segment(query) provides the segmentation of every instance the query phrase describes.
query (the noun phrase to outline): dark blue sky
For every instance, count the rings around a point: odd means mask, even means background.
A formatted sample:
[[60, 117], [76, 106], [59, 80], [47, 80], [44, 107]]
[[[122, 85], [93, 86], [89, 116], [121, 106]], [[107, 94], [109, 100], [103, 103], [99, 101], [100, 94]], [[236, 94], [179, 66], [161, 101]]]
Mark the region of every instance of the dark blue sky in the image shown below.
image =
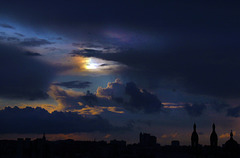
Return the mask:
[[233, 129], [236, 138], [240, 140], [238, 123], [240, 114], [240, 95], [239, 91], [240, 87], [239, 37], [240, 19], [239, 3], [226, 1], [93, 1], [65, 1], [31, 1], [1, 2], [0, 9], [0, 75], [0, 108], [1, 117], [0, 128], [1, 138], [13, 138], [23, 135], [29, 135], [35, 137], [44, 131], [49, 134], [50, 140], [67, 138], [82, 139], [124, 139], [130, 142], [138, 142], [138, 132], [148, 132], [157, 136], [159, 144], [169, 144], [172, 139], [178, 139], [184, 144], [189, 144], [191, 131], [193, 122], [196, 122], [200, 137], [200, 143], [209, 144], [208, 138], [211, 131], [211, 125], [214, 121], [221, 144], [228, 138], [229, 130]]

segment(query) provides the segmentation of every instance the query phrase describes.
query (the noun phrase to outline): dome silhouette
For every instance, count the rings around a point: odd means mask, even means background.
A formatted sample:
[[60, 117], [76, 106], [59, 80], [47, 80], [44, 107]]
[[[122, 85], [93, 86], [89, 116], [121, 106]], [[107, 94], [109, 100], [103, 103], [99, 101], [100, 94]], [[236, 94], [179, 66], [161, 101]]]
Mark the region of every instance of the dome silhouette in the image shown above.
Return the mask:
[[227, 142], [226, 142], [224, 146], [227, 151], [233, 151], [237, 152], [239, 148], [239, 146], [237, 142], [237, 140], [236, 142], [233, 138], [233, 134], [231, 129], [230, 138]]

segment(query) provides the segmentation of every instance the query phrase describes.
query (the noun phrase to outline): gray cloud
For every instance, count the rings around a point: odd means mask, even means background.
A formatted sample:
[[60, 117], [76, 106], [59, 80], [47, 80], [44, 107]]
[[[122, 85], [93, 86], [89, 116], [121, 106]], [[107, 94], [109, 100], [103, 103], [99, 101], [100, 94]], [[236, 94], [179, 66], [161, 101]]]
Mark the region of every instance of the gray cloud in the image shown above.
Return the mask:
[[106, 98], [100, 98], [96, 96], [96, 95], [89, 92], [85, 93], [69, 90], [65, 90], [57, 86], [51, 86], [50, 90], [48, 93], [51, 97], [55, 99], [59, 104], [60, 107], [61, 105], [61, 110], [65, 111], [66, 110], [82, 109], [83, 108], [87, 105], [92, 107], [95, 106], [110, 106], [114, 104]]
[[17, 35], [21, 37], [24, 37], [24, 35], [20, 33], [14, 33]]
[[154, 95], [148, 92], [148, 91], [144, 89], [140, 89], [132, 82], [130, 82], [126, 84], [126, 94], [130, 96], [130, 98], [129, 105], [132, 105], [128, 107], [130, 108], [130, 109], [135, 111], [136, 109], [138, 110], [142, 110], [146, 113], [152, 113], [159, 112], [162, 106], [162, 105], [159, 99]]
[[155, 95], [150, 93], [146, 90], [138, 88], [132, 81], [126, 84], [122, 84], [118, 79], [113, 82], [109, 82], [107, 88], [98, 87], [96, 94], [90, 93], [91, 92], [84, 93], [73, 91], [65, 90], [60, 88], [56, 86], [52, 86], [49, 93], [53, 98], [57, 100], [64, 110], [73, 109], [83, 109], [86, 105], [91, 106], [108, 106], [106, 107], [112, 106], [116, 107], [123, 108], [130, 111], [135, 113], [139, 112], [150, 113], [156, 113], [160, 111], [162, 106], [161, 102]]
[[26, 56], [43, 56], [39, 53], [33, 52], [28, 51], [24, 53]]
[[227, 111], [227, 116], [236, 117], [240, 117], [240, 106], [236, 106], [238, 107], [228, 108]]
[[184, 108], [190, 116], [196, 117], [201, 116], [203, 112], [206, 108], [206, 105], [204, 104], [195, 104], [189, 105], [191, 104], [186, 104], [185, 103]]
[[43, 48], [49, 51], [53, 51], [60, 50], [59, 48], [53, 47], [45, 47], [47, 48]]
[[74, 50], [71, 52], [70, 53], [72, 57], [77, 56], [78, 56], [93, 57], [98, 54], [103, 54], [103, 52], [99, 50], [91, 49], [85, 49], [81, 50]]
[[53, 44], [55, 42], [51, 42], [49, 41], [44, 39], [34, 38], [26, 38], [18, 44], [22, 45], [20, 46], [25, 46], [34, 47], [38, 46], [45, 45]]
[[10, 42], [19, 42], [21, 40], [19, 38], [13, 37], [9, 37], [6, 39]]
[[227, 109], [227, 108], [231, 107], [231, 105], [224, 103], [220, 103], [214, 102], [216, 103], [212, 103], [211, 106], [215, 111], [220, 112]]
[[62, 86], [62, 87], [71, 88], [86, 88], [90, 86], [91, 82], [85, 81], [86, 82], [78, 81], [69, 81], [67, 82], [53, 83], [53, 85]]

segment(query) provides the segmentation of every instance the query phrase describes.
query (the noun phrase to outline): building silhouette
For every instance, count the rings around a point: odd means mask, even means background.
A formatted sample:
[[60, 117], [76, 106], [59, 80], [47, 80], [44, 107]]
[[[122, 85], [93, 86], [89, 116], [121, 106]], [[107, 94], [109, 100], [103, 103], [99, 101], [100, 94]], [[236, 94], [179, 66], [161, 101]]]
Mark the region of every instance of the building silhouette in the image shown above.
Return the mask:
[[233, 134], [231, 129], [230, 136], [230, 138], [224, 145], [225, 150], [229, 152], [238, 152], [239, 148], [239, 144], [237, 143], [238, 142], [233, 139]]
[[171, 141], [171, 146], [175, 147], [179, 147], [180, 145], [180, 141], [176, 140], [172, 140], [174, 141]]
[[196, 148], [198, 145], [198, 135], [196, 131], [196, 125], [194, 122], [193, 129], [193, 130], [191, 138], [191, 144], [193, 148]]
[[218, 137], [215, 130], [215, 125], [213, 122], [212, 128], [212, 132], [210, 136], [210, 143], [211, 147], [215, 148], [216, 146], [217, 148], [218, 142]]
[[150, 134], [144, 133], [140, 133], [140, 145], [147, 146], [152, 146], [156, 145], [157, 139], [155, 136], [151, 136]]

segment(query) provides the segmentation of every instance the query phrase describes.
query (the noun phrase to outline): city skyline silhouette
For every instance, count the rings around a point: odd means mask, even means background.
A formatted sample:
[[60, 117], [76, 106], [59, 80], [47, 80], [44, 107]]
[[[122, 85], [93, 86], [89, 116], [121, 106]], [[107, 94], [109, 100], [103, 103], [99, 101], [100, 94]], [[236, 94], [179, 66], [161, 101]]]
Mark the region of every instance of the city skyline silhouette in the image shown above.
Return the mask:
[[[217, 145], [218, 138], [215, 129], [215, 123], [212, 124], [212, 132], [209, 138], [210, 145], [202, 145], [198, 143], [199, 139], [197, 132], [197, 127], [195, 123], [193, 125], [193, 131], [190, 139], [191, 141], [191, 145], [181, 145], [180, 141], [176, 140], [173, 140], [170, 145], [163, 146], [157, 143], [157, 138], [148, 133], [144, 133], [140, 132], [139, 137], [139, 143], [129, 144], [124, 140], [118, 140], [114, 139], [107, 142], [102, 140], [96, 141], [97, 140], [89, 141], [78, 141], [70, 139], [53, 141], [49, 141], [47, 140], [45, 132], [42, 134], [42, 138], [38, 138], [32, 141], [31, 138], [19, 138], [15, 141], [11, 140], [0, 140], [0, 157], [27, 157], [31, 158], [40, 157], [49, 157], [62, 156], [67, 155], [71, 157], [114, 157], [166, 157], [176, 157], [178, 154], [178, 157], [192, 157], [190, 156], [199, 157], [203, 157], [207, 155], [214, 157], [239, 157], [240, 155], [239, 151], [240, 145], [234, 140], [232, 130], [229, 134], [229, 140], [225, 141], [227, 142], [221, 146]], [[96, 152], [96, 155], [92, 153], [92, 151]]]

